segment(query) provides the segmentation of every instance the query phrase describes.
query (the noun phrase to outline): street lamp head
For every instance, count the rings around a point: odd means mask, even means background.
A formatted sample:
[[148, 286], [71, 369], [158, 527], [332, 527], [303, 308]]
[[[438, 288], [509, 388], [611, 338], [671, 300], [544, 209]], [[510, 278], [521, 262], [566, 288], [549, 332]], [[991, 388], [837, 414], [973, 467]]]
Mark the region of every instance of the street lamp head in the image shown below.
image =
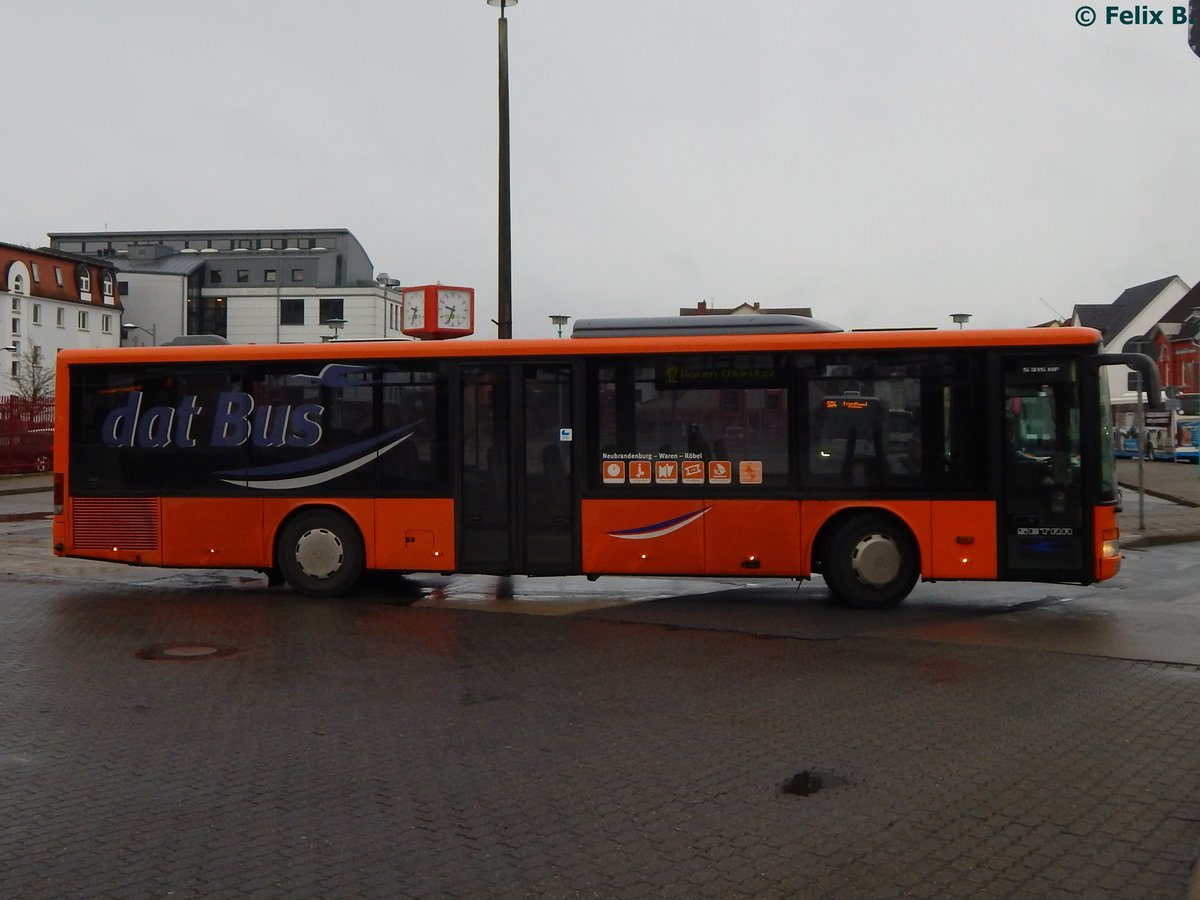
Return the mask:
[[148, 327], [142, 326], [132, 323], [122, 323], [120, 327], [123, 333], [124, 338], [128, 339], [135, 330], [139, 330], [151, 336], [153, 344], [157, 345], [157, 327], [155, 323]]
[[519, 0], [487, 0], [488, 5], [496, 7], [506, 8], [510, 8], [516, 6]]
[[959, 325], [960, 329], [966, 323], [970, 320], [972, 314], [962, 313], [951, 314], [952, 322]]
[[[337, 341], [339, 337], [339, 331], [348, 324], [348, 320], [340, 316], [338, 317], [330, 317], [324, 322], [333, 332], [331, 340]], [[327, 340], [323, 336], [322, 340]]]

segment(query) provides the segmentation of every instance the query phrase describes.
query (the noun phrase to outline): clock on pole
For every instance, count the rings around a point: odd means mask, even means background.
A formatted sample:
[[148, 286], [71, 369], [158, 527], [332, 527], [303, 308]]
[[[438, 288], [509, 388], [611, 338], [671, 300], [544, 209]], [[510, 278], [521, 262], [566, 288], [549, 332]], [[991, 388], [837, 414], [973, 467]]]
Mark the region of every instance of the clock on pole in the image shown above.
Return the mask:
[[443, 339], [473, 334], [474, 308], [474, 288], [435, 284], [403, 288], [402, 333], [423, 339]]

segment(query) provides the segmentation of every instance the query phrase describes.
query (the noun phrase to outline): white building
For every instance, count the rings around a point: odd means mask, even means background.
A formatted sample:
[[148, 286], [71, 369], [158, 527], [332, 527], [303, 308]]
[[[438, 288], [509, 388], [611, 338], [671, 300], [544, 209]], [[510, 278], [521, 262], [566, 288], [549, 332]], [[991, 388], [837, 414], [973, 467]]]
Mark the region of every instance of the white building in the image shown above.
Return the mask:
[[383, 274], [377, 276], [360, 242], [346, 229], [303, 230], [58, 233], [49, 235], [54, 248], [111, 260], [119, 271], [125, 310], [125, 333], [128, 344], [161, 344], [184, 335], [216, 334], [234, 343], [272, 343], [315, 342], [332, 339], [402, 339], [399, 284]]
[[[1081, 304], [1074, 307], [1071, 324], [1093, 327], [1102, 332], [1103, 348], [1106, 352], [1120, 353], [1131, 339], [1145, 337], [1162, 321], [1182, 322], [1188, 311], [1179, 304], [1190, 288], [1177, 274], [1144, 284], [1128, 288], [1114, 301], [1108, 304]], [[1131, 370], [1121, 366], [1107, 366], [1101, 370], [1108, 383], [1110, 397], [1114, 411], [1132, 409], [1136, 403], [1136, 393], [1132, 388]]]
[[120, 344], [122, 307], [115, 268], [110, 261], [0, 242], [0, 306], [6, 314], [0, 332], [0, 397], [16, 394], [27, 395], [32, 373], [46, 372], [46, 380], [35, 379], [46, 393], [53, 394], [52, 376], [55, 357], [60, 349], [114, 347]]

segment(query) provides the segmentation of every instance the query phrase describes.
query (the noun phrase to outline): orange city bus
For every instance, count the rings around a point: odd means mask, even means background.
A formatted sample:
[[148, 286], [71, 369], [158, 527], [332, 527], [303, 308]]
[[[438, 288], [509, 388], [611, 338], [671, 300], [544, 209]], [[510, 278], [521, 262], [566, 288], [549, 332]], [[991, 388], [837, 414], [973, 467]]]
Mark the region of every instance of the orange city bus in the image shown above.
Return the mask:
[[1087, 584], [1112, 577], [1120, 566], [1111, 419], [1100, 366], [1123, 363], [1139, 369], [1157, 401], [1157, 371], [1148, 356], [1100, 353], [1100, 334], [1088, 328], [847, 332], [813, 319], [787, 316], [580, 320], [569, 339], [326, 343], [311, 345], [202, 345], [62, 351], [57, 360], [54, 551], [58, 555], [153, 566], [252, 568], [307, 594], [330, 596], [349, 592], [364, 572], [787, 577], [804, 580], [819, 571], [838, 600], [858, 608], [886, 608], [903, 601], [918, 579], [1036, 581]]

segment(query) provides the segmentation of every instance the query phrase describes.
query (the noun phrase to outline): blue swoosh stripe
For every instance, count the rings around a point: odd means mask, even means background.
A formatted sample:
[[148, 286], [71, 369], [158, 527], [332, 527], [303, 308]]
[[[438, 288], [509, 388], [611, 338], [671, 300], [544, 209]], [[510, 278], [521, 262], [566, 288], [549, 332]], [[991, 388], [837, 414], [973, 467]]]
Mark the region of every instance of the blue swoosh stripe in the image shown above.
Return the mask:
[[314, 487], [353, 471], [380, 457], [414, 435], [415, 422], [388, 432], [378, 437], [360, 441], [337, 450], [293, 462], [214, 473], [222, 480], [231, 485], [266, 490], [282, 490]]
[[698, 511], [688, 513], [657, 523], [630, 529], [608, 532], [611, 537], [628, 540], [641, 540], [657, 538], [672, 533], [701, 518], [712, 508], [706, 507]]

